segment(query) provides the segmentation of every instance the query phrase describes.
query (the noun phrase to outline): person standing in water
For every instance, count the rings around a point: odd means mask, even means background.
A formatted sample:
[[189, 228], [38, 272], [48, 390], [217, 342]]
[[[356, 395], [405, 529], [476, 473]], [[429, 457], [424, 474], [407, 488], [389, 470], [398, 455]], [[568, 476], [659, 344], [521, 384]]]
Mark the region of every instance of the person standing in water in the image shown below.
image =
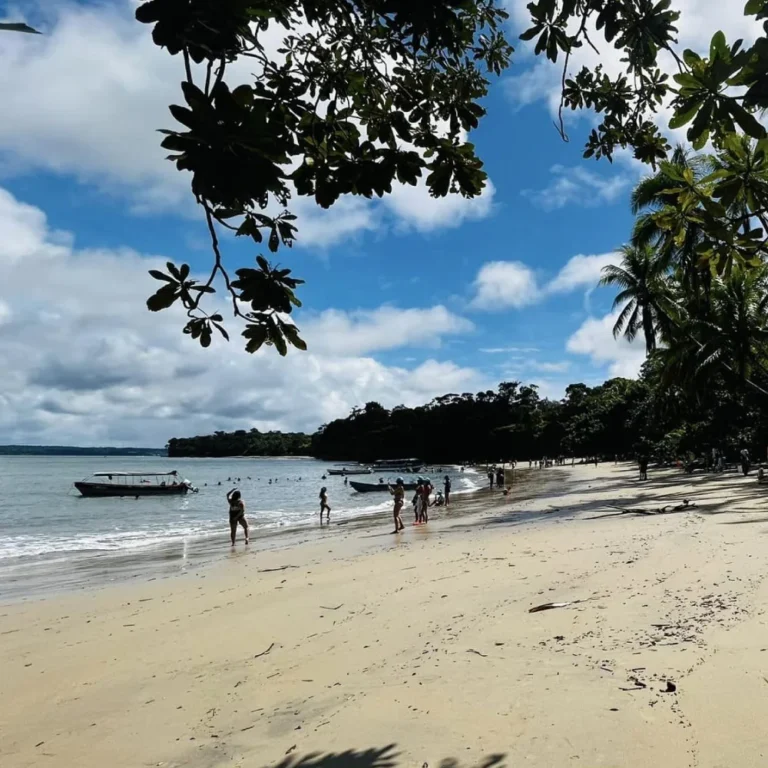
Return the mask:
[[331, 509], [328, 503], [327, 491], [326, 487], [322, 487], [320, 491], [319, 497], [320, 501], [320, 522], [322, 526], [323, 513], [325, 510], [326, 514], [326, 521], [329, 525], [330, 521], [330, 517]]
[[236, 489], [231, 489], [226, 496], [229, 507], [229, 517], [231, 536], [231, 545], [235, 545], [238, 524], [243, 527], [245, 536], [245, 543], [249, 544], [249, 529], [245, 513], [245, 506], [240, 491]]
[[451, 488], [451, 481], [448, 475], [445, 475], [444, 480], [444, 503], [446, 507], [449, 505], [450, 496]]
[[404, 526], [400, 515], [404, 502], [405, 489], [404, 488], [403, 479], [398, 477], [396, 481], [395, 487], [389, 486], [389, 490], [394, 499], [393, 514], [394, 518], [395, 530], [391, 533], [395, 534], [403, 530]]
[[419, 517], [419, 522], [426, 524], [429, 520], [428, 514], [428, 510], [430, 503], [430, 495], [433, 489], [430, 478], [426, 478], [423, 483], [421, 489], [421, 507]]
[[419, 476], [417, 480], [417, 485], [414, 496], [412, 500], [412, 503], [414, 507], [414, 525], [419, 524], [421, 515], [422, 493], [422, 489], [423, 479]]

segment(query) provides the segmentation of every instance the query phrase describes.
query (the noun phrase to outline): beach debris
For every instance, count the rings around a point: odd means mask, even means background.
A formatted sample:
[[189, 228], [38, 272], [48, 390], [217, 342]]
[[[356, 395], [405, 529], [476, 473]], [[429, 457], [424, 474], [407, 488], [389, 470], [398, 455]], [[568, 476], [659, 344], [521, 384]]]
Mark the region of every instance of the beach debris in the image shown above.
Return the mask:
[[691, 502], [687, 499], [683, 499], [682, 502], [675, 505], [666, 505], [658, 507], [654, 509], [636, 508], [625, 508], [613, 505], [606, 505], [607, 507], [618, 510], [618, 512], [584, 518], [589, 520], [605, 518], [627, 514], [634, 515], [649, 516], [673, 513], [692, 509], [696, 507], [696, 502]]
[[534, 613], [559, 608], [563, 608], [585, 602], [594, 598], [588, 598], [584, 599], [562, 602], [552, 602], [539, 605], [529, 609], [528, 613]]
[[487, 657], [487, 654], [484, 654], [474, 649], [468, 649], [467, 651], [468, 653], [472, 653], [485, 658]]
[[338, 610], [344, 605], [342, 604], [338, 604], [340, 605], [334, 607], [324, 606], [318, 606], [322, 609], [327, 610], [331, 610], [333, 611]]
[[43, 740], [35, 745], [35, 748], [42, 746], [45, 742]]
[[634, 687], [629, 688], [627, 687], [620, 687], [620, 690], [625, 691], [631, 691], [642, 690], [647, 688], [647, 684], [646, 684], [640, 680], [635, 676], [629, 676], [628, 681], [634, 683]]
[[663, 692], [668, 693], [672, 693], [676, 692], [677, 688], [676, 684], [671, 681], [667, 681], [667, 683], [666, 687], [663, 691]]
[[293, 565], [285, 565], [278, 567], [274, 568], [260, 569], [256, 572], [262, 573], [266, 573], [275, 572], [291, 569], [299, 568], [299, 566]]
[[294, 744], [294, 745], [289, 748], [285, 753], [286, 755], [291, 753], [296, 749], [297, 745]]
[[272, 650], [275, 645], [274, 641], [266, 650], [260, 653], [255, 655], [254, 658], [258, 658], [267, 654]]

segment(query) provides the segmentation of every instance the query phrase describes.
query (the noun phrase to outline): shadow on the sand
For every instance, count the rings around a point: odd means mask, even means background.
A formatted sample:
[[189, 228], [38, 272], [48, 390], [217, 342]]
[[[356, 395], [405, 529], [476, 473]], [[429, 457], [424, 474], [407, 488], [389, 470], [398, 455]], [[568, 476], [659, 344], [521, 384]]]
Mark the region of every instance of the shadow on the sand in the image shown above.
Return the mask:
[[[310, 753], [301, 757], [297, 756], [289, 756], [270, 768], [396, 768], [400, 762], [395, 743], [381, 748], [371, 748], [364, 750], [348, 750], [337, 753]], [[506, 754], [491, 754], [471, 768], [503, 768]], [[461, 768], [461, 764], [456, 758], [446, 758], [439, 763], [439, 768]]]
[[[618, 516], [621, 510], [636, 508], [652, 511], [687, 499], [693, 504], [690, 511], [707, 516], [734, 513], [763, 513], [761, 509], [746, 509], [742, 506], [768, 500], [768, 487], [757, 483], [754, 476], [745, 478], [736, 472], [711, 474], [686, 475], [678, 470], [664, 469], [649, 481], [627, 480], [605, 484], [596, 483], [594, 488], [562, 488], [555, 492], [551, 486], [540, 488], [538, 492], [518, 498], [513, 493], [508, 508], [463, 525], [474, 527], [502, 525], [518, 525], [545, 518], [576, 517], [588, 512], [594, 513], [588, 519]], [[520, 508], [520, 502], [536, 496], [547, 500], [550, 509], [534, 511]], [[606, 494], [619, 489], [626, 492], [620, 496], [595, 499], [592, 494]], [[584, 497], [575, 503], [568, 500], [577, 496]], [[768, 518], [761, 517], [753, 522], [768, 522]], [[631, 489], [631, 496], [625, 493]]]

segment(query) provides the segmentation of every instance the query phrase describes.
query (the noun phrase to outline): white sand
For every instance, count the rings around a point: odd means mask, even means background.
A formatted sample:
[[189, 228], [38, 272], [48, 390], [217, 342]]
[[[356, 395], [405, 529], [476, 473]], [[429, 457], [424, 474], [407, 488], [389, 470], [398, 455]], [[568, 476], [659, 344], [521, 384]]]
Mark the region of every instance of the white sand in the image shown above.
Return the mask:
[[[330, 530], [325, 543], [272, 552], [227, 558], [220, 566], [182, 577], [0, 607], [0, 765], [98, 768], [129, 766], [275, 766], [288, 755], [297, 760], [313, 754], [394, 747], [392, 765], [419, 766], [453, 758], [461, 766], [478, 765], [496, 753], [509, 768], [578, 766], [735, 768], [768, 765], [768, 633], [764, 622], [768, 596], [768, 512], [763, 512], [768, 489], [734, 475], [690, 478], [673, 471], [652, 472], [649, 484], [637, 484], [634, 467], [551, 468], [549, 496], [523, 501], [512, 499], [475, 518], [442, 519], [399, 536]], [[622, 516], [586, 519], [614, 512], [606, 504], [656, 507], [686, 497], [700, 505], [696, 510], [654, 517]], [[365, 753], [327, 766], [373, 768], [377, 754]], [[551, 520], [520, 524], [521, 511], [560, 509]], [[579, 601], [568, 607], [531, 614], [527, 609], [547, 601]]]

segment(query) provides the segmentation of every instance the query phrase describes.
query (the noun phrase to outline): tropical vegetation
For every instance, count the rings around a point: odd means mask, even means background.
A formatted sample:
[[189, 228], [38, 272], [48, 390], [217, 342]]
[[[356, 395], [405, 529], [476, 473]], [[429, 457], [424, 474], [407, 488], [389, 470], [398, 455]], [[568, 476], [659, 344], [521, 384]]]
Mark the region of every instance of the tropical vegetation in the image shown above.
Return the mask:
[[[221, 232], [231, 231], [275, 253], [299, 236], [289, 206], [293, 195], [312, 197], [321, 207], [331, 207], [342, 195], [384, 196], [397, 184], [425, 183], [435, 198], [456, 192], [470, 198], [482, 193], [487, 177], [468, 137], [486, 112], [481, 103], [491, 79], [507, 69], [513, 49], [503, 33], [507, 13], [500, 0], [200, 0], [150, 0], [137, 6], [136, 19], [152, 27], [153, 42], [181, 60], [183, 104], [169, 107], [176, 122], [161, 141], [178, 169], [191, 175], [192, 192], [208, 225], [213, 256], [210, 274], [203, 282], [192, 279], [187, 264], [151, 273], [162, 284], [147, 303], [154, 312], [181, 301], [188, 313], [184, 332], [208, 347], [216, 331], [228, 339], [221, 312], [204, 310], [203, 299], [223, 284], [234, 316], [244, 321], [245, 348], [252, 353], [266, 344], [285, 355], [289, 346], [307, 348], [288, 315], [300, 302], [296, 290], [303, 282], [258, 254], [255, 264], [229, 272], [222, 249]], [[588, 135], [584, 157], [610, 160], [622, 149], [660, 173], [639, 195], [637, 205], [647, 209], [637, 238], [654, 241], [669, 258], [684, 246], [689, 259], [680, 285], [687, 290], [709, 271], [719, 275], [758, 266], [766, 255], [764, 230], [768, 217], [768, 187], [758, 178], [766, 163], [766, 130], [760, 117], [768, 105], [768, 36], [761, 34], [750, 46], [714, 30], [708, 51], [680, 50], [676, 40], [679, 16], [669, 0], [536, 0], [527, 5], [531, 25], [521, 36], [538, 54], [563, 67], [558, 131], [566, 141], [565, 112], [588, 109], [600, 120]], [[710, 144], [714, 151], [711, 165], [678, 163], [666, 131], [683, 129], [696, 152]], [[571, 73], [581, 48], [618, 50], [621, 70], [608, 74], [601, 63]], [[641, 306], [627, 311], [627, 329], [655, 344], [650, 329], [657, 309]], [[768, 0], [746, 0], [742, 13], [768, 28]], [[254, 82], [229, 84], [234, 60], [249, 58]], [[277, 51], [269, 44], [276, 31], [285, 38]], [[665, 58], [676, 66], [671, 78], [661, 67]], [[673, 116], [665, 126], [659, 112], [668, 106]]]

